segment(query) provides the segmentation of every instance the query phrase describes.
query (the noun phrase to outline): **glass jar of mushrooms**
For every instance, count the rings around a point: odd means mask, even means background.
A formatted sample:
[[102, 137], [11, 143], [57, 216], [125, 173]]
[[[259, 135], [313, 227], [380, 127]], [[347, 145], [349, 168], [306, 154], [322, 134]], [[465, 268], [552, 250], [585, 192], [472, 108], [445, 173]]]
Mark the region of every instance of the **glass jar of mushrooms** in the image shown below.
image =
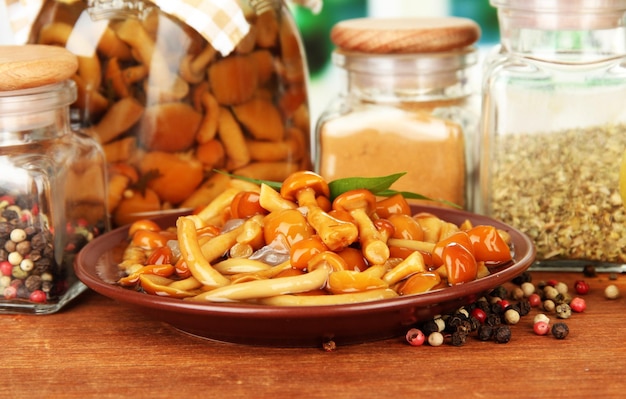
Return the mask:
[[221, 172], [264, 180], [281, 181], [294, 170], [310, 169], [309, 123], [306, 61], [299, 33], [287, 6], [280, 0], [234, 0], [206, 2], [196, 8], [194, 0], [129, 0], [125, 1], [95, 0], [64, 1], [46, 0], [33, 26], [28, 42], [63, 46], [79, 57], [79, 69], [73, 77], [78, 89], [78, 98], [71, 108], [73, 123], [100, 141], [105, 151], [108, 169], [109, 209], [114, 226], [124, 225], [137, 219], [172, 212], [188, 212], [208, 203], [225, 188], [231, 178]]

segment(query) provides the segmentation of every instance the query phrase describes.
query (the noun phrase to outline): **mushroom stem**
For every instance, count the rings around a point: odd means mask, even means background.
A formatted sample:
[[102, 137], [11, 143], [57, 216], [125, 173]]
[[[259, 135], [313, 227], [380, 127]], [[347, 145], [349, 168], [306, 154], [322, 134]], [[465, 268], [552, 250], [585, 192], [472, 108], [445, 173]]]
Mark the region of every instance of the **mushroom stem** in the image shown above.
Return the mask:
[[310, 188], [303, 188], [297, 194], [297, 201], [299, 206], [307, 208], [307, 220], [314, 228], [326, 246], [333, 251], [338, 251], [348, 246], [357, 240], [358, 236], [358, 229], [353, 223], [340, 220], [330, 215], [320, 208], [315, 197], [315, 191]]
[[344, 210], [349, 212], [358, 228], [360, 244], [363, 254], [368, 261], [372, 264], [382, 264], [389, 258], [390, 254], [386, 240], [376, 227], [369, 214], [375, 211], [376, 202], [373, 194], [369, 191], [365, 189], [355, 189], [344, 193], [338, 196], [333, 203], [333, 209]]
[[184, 57], [181, 61], [179, 68], [180, 76], [189, 83], [194, 84], [199, 83], [205, 79], [207, 67], [214, 58], [216, 51], [212, 46], [208, 45], [197, 55], [190, 54]]
[[423, 257], [419, 251], [415, 251], [405, 259], [383, 275], [382, 280], [391, 285], [414, 274], [427, 271]]
[[271, 212], [288, 209], [293, 209], [297, 208], [297, 205], [291, 201], [287, 200], [280, 196], [278, 192], [271, 187], [264, 183], [261, 183], [260, 190], [259, 202], [262, 207], [268, 211]]
[[372, 264], [382, 264], [388, 259], [390, 254], [389, 249], [380, 232], [376, 228], [367, 213], [362, 208], [349, 211], [359, 229], [360, 242], [363, 254], [368, 261]]

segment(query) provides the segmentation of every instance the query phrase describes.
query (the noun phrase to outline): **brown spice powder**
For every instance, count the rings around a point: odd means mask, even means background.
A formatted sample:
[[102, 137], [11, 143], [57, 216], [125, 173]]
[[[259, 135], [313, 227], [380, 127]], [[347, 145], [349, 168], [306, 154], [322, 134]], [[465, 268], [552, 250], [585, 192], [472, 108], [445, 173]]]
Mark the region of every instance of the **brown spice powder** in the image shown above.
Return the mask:
[[464, 141], [461, 127], [455, 123], [434, 117], [425, 112], [406, 112], [398, 110], [381, 110], [355, 113], [327, 122], [320, 129], [320, 174], [328, 180], [353, 176], [373, 177], [402, 172], [408, 172], [391, 188], [419, 193], [431, 198], [442, 199], [464, 206], [465, 202], [465, 166]]
[[492, 183], [489, 201], [492, 216], [525, 232], [535, 242], [538, 260], [559, 259], [579, 259], [626, 263], [626, 212], [619, 194], [619, 179], [620, 161], [626, 145], [626, 125], [576, 129], [540, 134], [510, 135], [499, 136], [495, 142], [491, 174]]

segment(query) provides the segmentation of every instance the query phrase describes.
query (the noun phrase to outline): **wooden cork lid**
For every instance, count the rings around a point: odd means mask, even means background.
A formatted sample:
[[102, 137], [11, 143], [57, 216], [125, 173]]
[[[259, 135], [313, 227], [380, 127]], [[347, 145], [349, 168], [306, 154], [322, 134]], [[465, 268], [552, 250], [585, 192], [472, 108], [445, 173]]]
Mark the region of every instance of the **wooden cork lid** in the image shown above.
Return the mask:
[[0, 91], [8, 91], [32, 88], [60, 82], [68, 79], [74, 75], [78, 66], [77, 57], [63, 47], [43, 45], [7, 45], [0, 47]]
[[465, 47], [474, 44], [479, 38], [481, 33], [479, 25], [470, 19], [453, 17], [445, 17], [443, 18], [363, 18], [347, 20], [337, 23], [331, 30], [331, 39], [336, 46], [343, 50], [348, 51], [381, 54], [423, 53], [442, 52]]

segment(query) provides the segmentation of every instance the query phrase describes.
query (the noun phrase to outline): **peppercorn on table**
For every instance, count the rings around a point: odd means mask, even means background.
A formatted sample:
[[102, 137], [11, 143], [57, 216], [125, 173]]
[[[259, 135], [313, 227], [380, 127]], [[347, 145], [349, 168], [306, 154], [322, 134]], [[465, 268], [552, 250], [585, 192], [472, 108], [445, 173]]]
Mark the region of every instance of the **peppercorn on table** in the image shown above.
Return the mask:
[[[88, 291], [60, 313], [44, 316], [0, 315], [3, 360], [0, 364], [3, 397], [99, 398], [138, 397], [295, 398], [342, 398], [421, 397], [483, 397], [556, 398], [622, 397], [626, 389], [626, 276], [602, 274], [590, 278], [582, 273], [531, 272], [532, 283], [552, 280], [566, 283], [573, 295], [586, 299], [586, 310], [561, 321], [555, 314], [534, 308], [511, 328], [511, 339], [507, 344], [480, 340], [473, 332], [461, 346], [452, 345], [448, 337], [441, 346], [410, 346], [405, 337], [334, 348], [273, 348], [219, 343], [189, 336], [92, 291]], [[551, 334], [540, 336], [533, 331], [533, 319], [537, 313], [547, 313], [552, 324], [562, 321], [570, 328], [566, 339], [557, 339]], [[580, 279], [589, 283], [589, 292], [583, 296], [575, 294], [574, 283]], [[607, 299], [604, 289], [614, 284], [622, 293], [617, 299]], [[510, 293], [515, 286], [507, 284]]]

